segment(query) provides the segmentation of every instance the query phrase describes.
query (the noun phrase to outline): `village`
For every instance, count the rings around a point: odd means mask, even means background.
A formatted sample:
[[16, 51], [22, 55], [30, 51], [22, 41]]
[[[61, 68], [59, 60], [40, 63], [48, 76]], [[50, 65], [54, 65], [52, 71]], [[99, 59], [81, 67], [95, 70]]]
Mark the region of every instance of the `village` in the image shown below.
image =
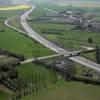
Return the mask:
[[39, 18], [33, 19], [33, 22], [39, 22], [46, 23], [50, 23], [65, 24], [70, 24], [75, 25], [75, 29], [80, 30], [88, 31], [89, 33], [89, 31], [92, 32], [90, 31], [100, 32], [100, 21], [95, 19], [95, 16], [93, 15], [84, 16], [85, 11], [84, 11], [80, 9], [72, 10], [74, 9], [70, 10], [67, 10], [61, 11], [57, 13], [50, 15], [46, 13], [45, 13], [41, 16], [37, 17]]

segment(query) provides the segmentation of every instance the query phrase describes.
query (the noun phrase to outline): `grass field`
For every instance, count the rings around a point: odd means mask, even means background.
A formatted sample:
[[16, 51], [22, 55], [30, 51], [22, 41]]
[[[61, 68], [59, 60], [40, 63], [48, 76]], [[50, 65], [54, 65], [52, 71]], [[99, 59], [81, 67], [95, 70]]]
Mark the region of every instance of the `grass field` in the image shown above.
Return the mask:
[[[36, 31], [48, 39], [52, 41], [56, 41], [57, 42], [63, 46], [67, 49], [68, 48], [72, 48], [74, 50], [78, 50], [83, 49], [82, 46], [86, 45], [84, 46], [96, 47], [96, 45], [100, 45], [100, 41], [99, 37], [100, 39], [100, 34], [93, 32], [86, 32], [71, 30], [69, 29], [73, 26], [67, 25], [52, 24], [44, 23], [30, 23], [30, 24], [35, 30]], [[62, 32], [62, 35], [50, 34], [45, 34], [40, 31], [45, 29], [58, 29], [65, 30], [65, 32]], [[91, 55], [87, 54], [89, 55], [85, 55], [85, 57], [92, 59], [90, 60], [95, 60], [95, 53], [91, 54], [93, 53], [89, 54]], [[88, 39], [89, 37], [93, 38], [93, 41], [96, 43], [88, 43]]]
[[[31, 39], [28, 38], [24, 36], [17, 32], [13, 31], [10, 29], [6, 28], [6, 32], [2, 33], [0, 33], [0, 48], [5, 49], [11, 52], [19, 54], [22, 54], [29, 58], [29, 57], [33, 57], [34, 55], [34, 51], [36, 53], [40, 51], [40, 54], [42, 50], [44, 53], [47, 52], [50, 54], [51, 54], [51, 51], [45, 48], [36, 42], [31, 40]], [[32, 53], [33, 51], [33, 55]]]
[[[27, 37], [22, 34], [11, 29], [10, 29], [3, 24], [5, 23], [3, 23], [5, 19], [6, 18], [7, 18], [18, 15], [22, 14], [25, 10], [28, 10], [26, 9], [24, 10], [20, 10], [4, 11], [0, 11], [0, 15], [1, 13], [0, 17], [3, 18], [5, 18], [0, 20], [0, 29], [4, 29], [4, 32], [0, 32], [0, 49], [4, 49], [17, 54], [21, 54], [25, 55], [26, 58], [28, 58], [40, 56], [45, 56], [50, 55], [55, 53], [51, 52], [52, 51], [48, 49], [43, 46], [35, 41], [30, 39], [30, 38]], [[19, 71], [21, 77], [29, 78], [29, 76], [33, 74], [33, 71], [37, 69], [37, 65], [27, 64], [28, 65], [23, 65], [18, 67], [18, 71]], [[8, 99], [8, 95], [10, 95], [4, 92], [0, 91], [0, 100], [6, 100]], [[1, 63], [3, 59], [4, 63], [6, 61], [4, 57], [3, 57], [1, 61]], [[8, 59], [6, 57], [7, 61], [9, 60], [12, 60], [12, 58]], [[13, 24], [16, 25], [20, 23], [15, 24], [17, 23]]]
[[[37, 100], [84, 100], [85, 97], [85, 100], [99, 100], [100, 96], [99, 93], [100, 93], [99, 89], [100, 91], [100, 87], [98, 86], [87, 84], [75, 82], [70, 82], [59, 80], [58, 81], [56, 84], [52, 84], [47, 87], [49, 88], [44, 89], [37, 93], [32, 94], [28, 96], [23, 97], [21, 100], [34, 100], [32, 99]], [[49, 73], [49, 71], [42, 66], [41, 65], [37, 65], [29, 63], [30, 64], [25, 64], [18, 67], [20, 77], [24, 78], [25, 79], [31, 79], [29, 78], [33, 75], [31, 74], [38, 73], [42, 73], [40, 74]]]
[[25, 79], [27, 79], [31, 77], [35, 72], [38, 73], [43, 73], [50, 72], [48, 70], [41, 65], [34, 64], [30, 63], [26, 63], [28, 64], [25, 64], [18, 66], [19, 76]]
[[[100, 88], [99, 86], [95, 86], [93, 85], [80, 83], [74, 82], [70, 82], [58, 81], [58, 83], [52, 86], [48, 87], [48, 89], [46, 89], [36, 94], [33, 94], [23, 98], [22, 100], [33, 100], [31, 99], [38, 100], [85, 100], [83, 99], [88, 100], [99, 100], [100, 98], [99, 92], [100, 94], [99, 88]], [[51, 40], [55, 40], [59, 42], [62, 42], [63, 45], [64, 41], [66, 42], [66, 46], [67, 48], [67, 44], [68, 42], [66, 41], [70, 41], [74, 42], [74, 45], [75, 49], [79, 49], [81, 46], [82, 45], [93, 46], [94, 48], [96, 44], [90, 44], [86, 42], [83, 41], [87, 41], [88, 37], [92, 37], [96, 43], [97, 42], [100, 43], [100, 34], [93, 32], [86, 32], [71, 30], [69, 29], [73, 26], [67, 25], [52, 24], [42, 23], [30, 23], [29, 21], [29, 23], [32, 27], [34, 29], [39, 33], [44, 36], [45, 36], [49, 39]], [[53, 34], [53, 35], [44, 34], [40, 31], [43, 29], [63, 29], [66, 31], [62, 33], [62, 36], [63, 40], [61, 39], [60, 41], [59, 37], [61, 36], [57, 35]], [[45, 11], [44, 12], [41, 8], [37, 8], [33, 14], [31, 14], [32, 19], [33, 18], [35, 18], [42, 15]], [[88, 54], [84, 56], [91, 59], [91, 60], [95, 60], [95, 53], [91, 53], [93, 54]], [[78, 39], [81, 41], [76, 41]]]
[[42, 91], [37, 94], [30, 95], [27, 97], [25, 97], [21, 100], [34, 100], [32, 99], [37, 100], [85, 100], [83, 99], [88, 100], [99, 100], [100, 98], [100, 90], [99, 92], [100, 87], [99, 86], [95, 86], [87, 84], [79, 83], [75, 82], [71, 82], [59, 81], [57, 84], [53, 85]]
[[10, 20], [8, 22], [11, 26], [15, 26], [14, 27], [25, 32], [24, 28], [21, 26], [20, 20], [20, 16], [15, 16], [17, 17], [14, 17]]
[[4, 18], [8, 18], [14, 16], [22, 14], [25, 10], [26, 10], [28, 9], [24, 9], [22, 10], [16, 10], [8, 11], [4, 11], [0, 10], [0, 17]]

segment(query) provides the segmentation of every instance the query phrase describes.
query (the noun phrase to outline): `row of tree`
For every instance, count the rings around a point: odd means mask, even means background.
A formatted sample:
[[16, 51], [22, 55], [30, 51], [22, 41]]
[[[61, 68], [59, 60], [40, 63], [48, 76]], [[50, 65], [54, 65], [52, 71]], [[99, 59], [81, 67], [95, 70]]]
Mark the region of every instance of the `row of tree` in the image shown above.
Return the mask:
[[[72, 61], [66, 58], [65, 58], [61, 60], [60, 58], [60, 61], [55, 61], [57, 60], [53, 61], [44, 61], [46, 60], [38, 61], [39, 60], [34, 61], [34, 63], [39, 64], [43, 66], [48, 69], [52, 69], [58, 72], [58, 74], [59, 72], [61, 76], [66, 80], [71, 80], [73, 76], [74, 75], [76, 70], [75, 65]], [[62, 64], [62, 62], [63, 62], [63, 63]]]
[[89, 84], [100, 85], [100, 80], [95, 79], [91, 79], [91, 77], [78, 76], [74, 76], [73, 79], [74, 81], [83, 82]]
[[100, 63], [100, 49], [97, 45], [96, 47], [96, 60], [99, 65]]
[[18, 83], [18, 87], [15, 95], [9, 98], [9, 100], [18, 100], [25, 96], [27, 96], [39, 91], [45, 88], [47, 88], [48, 85], [54, 83], [58, 82], [56, 81], [58, 80], [56, 71], [53, 69], [51, 69], [49, 73], [45, 72], [47, 73], [39, 73], [35, 72], [31, 77], [25, 80], [20, 80]]

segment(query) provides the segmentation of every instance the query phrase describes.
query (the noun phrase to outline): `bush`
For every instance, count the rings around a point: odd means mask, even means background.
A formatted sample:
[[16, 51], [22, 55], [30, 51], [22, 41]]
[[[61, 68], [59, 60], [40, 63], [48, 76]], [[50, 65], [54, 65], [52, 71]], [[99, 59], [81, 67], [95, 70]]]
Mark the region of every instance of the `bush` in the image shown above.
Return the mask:
[[88, 42], [91, 43], [93, 43], [93, 39], [92, 38], [88, 38]]

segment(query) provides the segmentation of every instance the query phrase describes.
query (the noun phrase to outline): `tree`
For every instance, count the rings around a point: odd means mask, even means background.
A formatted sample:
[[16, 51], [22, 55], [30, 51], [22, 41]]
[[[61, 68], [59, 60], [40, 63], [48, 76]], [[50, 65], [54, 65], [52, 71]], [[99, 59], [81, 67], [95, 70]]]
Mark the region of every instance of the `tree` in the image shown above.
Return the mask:
[[89, 43], [93, 43], [93, 39], [90, 37], [89, 36], [88, 41]]
[[96, 47], [96, 60], [99, 65], [100, 63], [100, 49], [97, 45]]
[[75, 65], [71, 60], [67, 59], [66, 60], [65, 66], [62, 66], [65, 68], [63, 70], [65, 71], [63, 72], [65, 76], [65, 79], [68, 80], [72, 80], [74, 76], [76, 69], [75, 70]]

